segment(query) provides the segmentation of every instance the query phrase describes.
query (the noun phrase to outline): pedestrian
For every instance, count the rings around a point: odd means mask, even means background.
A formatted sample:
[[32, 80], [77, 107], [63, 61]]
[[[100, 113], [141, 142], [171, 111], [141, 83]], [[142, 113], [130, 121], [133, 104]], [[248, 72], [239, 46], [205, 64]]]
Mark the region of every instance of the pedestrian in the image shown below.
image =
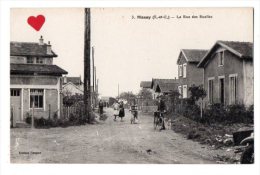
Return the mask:
[[162, 124], [162, 126], [160, 130], [165, 130], [164, 114], [166, 111], [166, 105], [163, 99], [162, 100], [162, 96], [159, 96], [158, 99], [158, 110], [161, 116]]
[[119, 116], [119, 104], [120, 103], [116, 102], [113, 104], [114, 112], [114, 121], [116, 121], [116, 117]]
[[99, 112], [101, 116], [103, 113], [103, 109], [104, 105], [103, 107], [103, 101], [101, 99], [99, 102]]
[[121, 101], [119, 107], [119, 116], [121, 119], [122, 122], [123, 120], [124, 115], [125, 116], [124, 106], [123, 101]]

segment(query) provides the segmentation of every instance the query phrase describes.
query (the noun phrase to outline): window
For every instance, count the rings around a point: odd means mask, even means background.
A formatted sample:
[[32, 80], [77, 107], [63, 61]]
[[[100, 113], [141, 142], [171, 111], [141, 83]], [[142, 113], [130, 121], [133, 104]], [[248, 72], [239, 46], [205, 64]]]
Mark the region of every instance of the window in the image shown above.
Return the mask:
[[229, 81], [229, 87], [230, 85], [229, 90], [230, 90], [229, 94], [229, 98], [230, 104], [235, 104], [237, 101], [237, 77], [236, 75], [232, 75], [228, 78], [230, 78]]
[[183, 70], [182, 69], [182, 65], [179, 65], [179, 75], [181, 78]]
[[27, 63], [29, 64], [33, 64], [34, 62], [34, 58], [32, 57], [27, 57]]
[[224, 64], [224, 51], [218, 53], [219, 59], [219, 66], [223, 66]]
[[36, 59], [36, 63], [39, 64], [43, 64], [43, 60], [44, 62], [43, 58], [37, 57]]
[[179, 97], [181, 98], [182, 96], [182, 86], [178, 86], [178, 91], [180, 95]]
[[30, 92], [30, 108], [43, 108], [43, 97], [44, 93], [43, 89], [31, 89]]
[[187, 98], [187, 85], [183, 85], [183, 98]]
[[214, 95], [213, 97], [214, 93], [214, 79], [209, 79], [208, 82], [208, 93], [209, 103], [213, 104], [214, 100], [213, 99]]
[[10, 94], [11, 92], [11, 96], [20, 96], [20, 90], [18, 89], [11, 89], [11, 90]]
[[183, 78], [186, 78], [186, 70], [187, 64], [185, 64], [187, 63], [183, 64]]
[[224, 104], [224, 100], [225, 102], [224, 97], [225, 97], [224, 92], [225, 85], [224, 78], [219, 78], [219, 95], [220, 103]]

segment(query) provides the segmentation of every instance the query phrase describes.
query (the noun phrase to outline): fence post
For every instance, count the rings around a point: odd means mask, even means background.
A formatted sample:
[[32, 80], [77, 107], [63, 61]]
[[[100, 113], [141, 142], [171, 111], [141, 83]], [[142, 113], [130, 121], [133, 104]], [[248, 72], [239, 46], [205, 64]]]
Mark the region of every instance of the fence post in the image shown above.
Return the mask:
[[14, 114], [13, 105], [11, 105], [11, 128], [15, 127], [14, 126]]
[[50, 121], [51, 111], [51, 105], [49, 103], [49, 119]]
[[33, 130], [34, 126], [34, 100], [33, 103], [32, 113], [31, 122], [31, 127]]
[[201, 105], [201, 118], [203, 118], [203, 100], [202, 98]]

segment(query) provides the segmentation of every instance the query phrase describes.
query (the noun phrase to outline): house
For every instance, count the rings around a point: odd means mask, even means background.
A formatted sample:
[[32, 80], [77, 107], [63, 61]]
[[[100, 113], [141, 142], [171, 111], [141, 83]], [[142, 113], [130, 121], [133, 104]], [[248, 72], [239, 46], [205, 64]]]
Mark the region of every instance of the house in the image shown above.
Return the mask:
[[155, 99], [156, 93], [155, 95], [155, 91], [151, 88], [152, 82], [150, 81], [141, 81], [140, 84], [141, 89], [145, 89], [151, 92], [153, 99]]
[[233, 104], [244, 104], [248, 106], [253, 104], [253, 67], [253, 43], [248, 42], [228, 41], [217, 41], [209, 51], [200, 62], [198, 65], [199, 68], [203, 68], [204, 74], [204, 87], [207, 92], [207, 96], [206, 101], [210, 104], [217, 103], [221, 103], [226, 105]]
[[178, 90], [177, 89], [178, 83], [178, 80], [176, 79], [152, 79], [151, 89], [152, 88], [154, 90], [155, 94], [154, 99], [155, 99], [160, 95], [168, 95], [170, 91]]
[[178, 83], [179, 83], [178, 87], [178, 91], [181, 95], [182, 98], [187, 98], [189, 97], [189, 93], [188, 89], [193, 85], [202, 85], [203, 83], [203, 69], [197, 67], [197, 65], [205, 55], [206, 54], [208, 50], [192, 49], [182, 49], [177, 60], [178, 70]]
[[50, 42], [47, 44], [43, 42], [42, 35], [38, 42], [11, 42], [10, 45], [10, 99], [13, 118], [14, 123], [24, 123], [26, 117], [32, 115], [32, 111], [35, 117], [43, 117], [45, 118], [54, 116], [55, 114], [60, 118], [60, 112], [62, 105], [62, 97], [61, 92], [62, 88], [61, 83], [61, 78], [63, 74], [67, 74], [67, 72], [58, 66], [53, 64], [53, 58], [57, 57], [56, 53], [51, 48]]
[[79, 95], [83, 95], [84, 93], [84, 88], [82, 80], [81, 82], [81, 77], [68, 77], [64, 76], [62, 79], [62, 91], [63, 95], [67, 96], [79, 94]]

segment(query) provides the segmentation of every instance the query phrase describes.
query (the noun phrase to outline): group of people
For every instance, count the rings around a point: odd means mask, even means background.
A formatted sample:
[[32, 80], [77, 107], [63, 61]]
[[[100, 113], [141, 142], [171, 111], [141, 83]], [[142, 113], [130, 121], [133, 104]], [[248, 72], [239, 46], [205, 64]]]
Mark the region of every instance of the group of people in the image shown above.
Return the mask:
[[121, 102], [116, 102], [113, 104], [114, 112], [114, 121], [116, 121], [116, 118], [119, 117], [121, 118], [121, 121], [123, 121], [123, 117], [125, 116], [124, 104], [122, 100]]
[[[113, 113], [114, 117], [114, 121], [118, 120], [117, 119], [117, 117], [121, 118], [121, 121], [123, 121], [123, 117], [125, 116], [125, 112], [124, 105], [123, 101], [118, 101], [113, 104], [114, 114]], [[166, 105], [164, 101], [160, 95], [158, 98], [158, 110], [157, 108], [158, 112], [159, 112], [163, 114], [166, 112]], [[103, 110], [104, 104], [100, 99], [99, 104], [99, 112], [101, 116], [103, 114]], [[164, 130], [165, 129], [164, 116], [165, 115], [161, 115], [163, 116], [162, 126], [161, 130]], [[137, 119], [137, 116], [136, 117]]]

